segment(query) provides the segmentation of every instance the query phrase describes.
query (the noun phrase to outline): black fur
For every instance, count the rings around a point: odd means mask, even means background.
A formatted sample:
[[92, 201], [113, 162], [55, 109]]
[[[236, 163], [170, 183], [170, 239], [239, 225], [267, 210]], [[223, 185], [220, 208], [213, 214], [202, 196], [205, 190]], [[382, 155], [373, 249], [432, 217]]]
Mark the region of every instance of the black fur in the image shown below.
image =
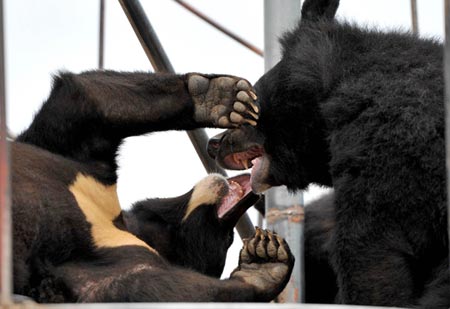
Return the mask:
[[234, 234], [233, 225], [229, 226], [226, 221], [218, 220], [215, 207], [200, 207], [183, 221], [186, 205], [192, 193], [191, 191], [183, 196], [177, 198], [163, 199], [152, 199], [136, 203], [130, 212], [124, 213], [124, 219], [129, 230], [154, 248], [172, 264], [179, 265], [213, 277], [220, 277], [225, 264], [225, 260], [228, 248], [232, 244]]
[[[121, 211], [115, 187], [117, 177], [115, 156], [122, 139], [128, 136], [163, 130], [184, 130], [202, 127], [234, 127], [254, 118], [245, 111], [236, 123], [230, 117], [238, 91], [246, 92], [248, 98], [242, 103], [251, 109], [252, 88], [246, 81], [236, 77], [193, 73], [185, 75], [135, 73], [123, 73], [107, 71], [93, 71], [79, 74], [64, 73], [56, 77], [49, 97], [35, 117], [30, 127], [11, 143], [12, 159], [12, 186], [14, 254], [14, 292], [31, 297], [39, 302], [203, 301], [269, 301], [285, 286], [293, 266], [293, 259], [286, 244], [287, 256], [283, 261], [272, 259], [247, 260], [253, 269], [246, 273], [249, 279], [254, 274], [256, 282], [267, 279], [259, 269], [261, 265], [284, 270], [275, 284], [258, 286], [235, 275], [226, 280], [219, 280], [233, 236], [233, 228], [238, 218], [231, 216], [240, 214], [255, 201], [250, 194], [234, 207], [243, 208], [219, 219], [216, 209], [230, 190], [227, 180], [217, 174], [208, 176], [186, 194], [173, 199], [150, 199], [135, 204], [129, 212]], [[238, 271], [246, 264], [241, 262]]]
[[447, 226], [444, 115], [443, 46], [437, 40], [420, 38], [408, 32], [387, 32], [359, 27], [348, 22], [337, 22], [328, 14], [335, 11], [338, 1], [305, 0], [302, 13], [303, 19], [295, 30], [287, 33], [282, 38], [283, 56], [280, 62], [255, 84], [261, 109], [260, 120], [255, 133], [250, 134], [241, 129], [221, 136], [221, 145], [210, 146], [220, 162], [227, 168], [226, 159], [239, 145], [251, 143], [246, 137], [258, 135], [270, 164], [264, 183], [272, 185], [286, 184], [290, 190], [303, 190], [310, 182], [334, 187], [335, 223], [330, 242], [330, 260], [337, 277], [338, 292], [337, 301], [348, 304], [403, 306], [427, 305], [420, 298], [434, 298], [428, 294], [428, 284], [435, 285], [440, 304], [450, 305], [450, 292], [444, 298], [442, 290], [448, 289], [448, 273], [444, 273], [434, 282], [438, 267], [448, 268], [448, 241]]
[[305, 273], [305, 303], [334, 303], [336, 298], [337, 290], [336, 276], [332, 268], [330, 261], [332, 235], [335, 228], [335, 219], [334, 194], [330, 193], [314, 201], [305, 207], [304, 235]]

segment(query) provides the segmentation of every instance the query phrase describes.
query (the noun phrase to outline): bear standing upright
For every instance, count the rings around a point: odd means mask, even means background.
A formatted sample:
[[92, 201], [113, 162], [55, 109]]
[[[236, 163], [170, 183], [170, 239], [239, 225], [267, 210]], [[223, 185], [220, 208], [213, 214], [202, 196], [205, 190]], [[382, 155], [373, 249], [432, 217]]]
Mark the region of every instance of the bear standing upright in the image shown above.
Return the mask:
[[[208, 150], [222, 166], [232, 169], [244, 169], [252, 165], [252, 185], [255, 192], [262, 192], [269, 187], [284, 184], [291, 190], [302, 190], [311, 182], [334, 187], [335, 220], [329, 243], [330, 260], [337, 278], [338, 302], [352, 304], [401, 306], [419, 305], [423, 301], [434, 299], [433, 307], [449, 307], [450, 293], [441, 293], [449, 286], [446, 190], [443, 58], [443, 45], [436, 40], [420, 38], [408, 32], [385, 32], [375, 29], [362, 28], [350, 23], [334, 19], [339, 0], [306, 0], [302, 8], [302, 20], [294, 30], [285, 34], [282, 39], [283, 53], [281, 61], [255, 84], [261, 110], [260, 119], [256, 128], [248, 126], [230, 130], [211, 140]], [[443, 297], [429, 297], [438, 294]]]

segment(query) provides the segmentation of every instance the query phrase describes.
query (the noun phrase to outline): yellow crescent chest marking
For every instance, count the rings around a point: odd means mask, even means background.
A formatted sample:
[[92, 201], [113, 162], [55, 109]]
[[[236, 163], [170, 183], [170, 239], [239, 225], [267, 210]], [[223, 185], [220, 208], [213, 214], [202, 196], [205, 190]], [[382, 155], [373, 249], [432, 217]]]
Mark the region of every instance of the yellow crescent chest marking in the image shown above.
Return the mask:
[[116, 185], [106, 186], [100, 183], [90, 176], [78, 174], [76, 180], [69, 188], [76, 200], [79, 207], [82, 211], [91, 225], [91, 232], [94, 242], [97, 247], [116, 247], [130, 245], [134, 245], [144, 247], [157, 254], [157, 251], [131, 233], [118, 229], [112, 222], [122, 213], [117, 194]]

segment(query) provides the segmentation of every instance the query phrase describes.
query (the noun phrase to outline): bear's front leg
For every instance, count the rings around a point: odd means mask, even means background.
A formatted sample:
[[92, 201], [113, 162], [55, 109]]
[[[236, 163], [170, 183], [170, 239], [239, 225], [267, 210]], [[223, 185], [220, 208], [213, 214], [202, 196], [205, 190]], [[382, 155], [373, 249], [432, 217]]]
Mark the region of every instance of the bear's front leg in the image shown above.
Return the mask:
[[256, 98], [255, 90], [251, 86], [248, 81], [236, 77], [228, 76], [221, 76], [211, 77], [194, 73], [188, 75], [188, 89], [195, 105], [195, 110], [194, 117], [197, 122], [210, 126], [225, 128], [236, 126], [247, 123], [255, 126], [258, 119], [259, 109], [255, 102]]
[[91, 71], [78, 74], [62, 73], [55, 78], [52, 90], [48, 98], [28, 129], [18, 137], [17, 141], [28, 143], [84, 162], [88, 160], [105, 162], [112, 166], [120, 143], [124, 138], [157, 131], [176, 130], [189, 130], [204, 127], [213, 127], [232, 128], [245, 123], [256, 124], [259, 109], [255, 102], [256, 95], [249, 82], [242, 78], [225, 75], [213, 75], [190, 73], [184, 75], [155, 73], [100, 71]]

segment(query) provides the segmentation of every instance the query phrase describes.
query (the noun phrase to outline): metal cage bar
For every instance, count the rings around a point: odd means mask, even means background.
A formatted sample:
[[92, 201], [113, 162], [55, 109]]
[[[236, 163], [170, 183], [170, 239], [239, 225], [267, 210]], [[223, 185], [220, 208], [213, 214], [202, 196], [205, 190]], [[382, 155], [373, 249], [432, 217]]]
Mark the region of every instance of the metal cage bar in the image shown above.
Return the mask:
[[226, 35], [237, 42], [244, 46], [258, 55], [262, 57], [264, 56], [263, 51], [254, 45], [224, 27], [195, 8], [191, 5], [181, 0], [173, 0], [189, 11], [210, 25]]
[[104, 49], [105, 35], [104, 37], [105, 29], [105, 0], [100, 0], [99, 15], [99, 41], [98, 62], [98, 68], [103, 70], [104, 66]]
[[[296, 259], [291, 278], [287, 286], [277, 299], [281, 302], [296, 303], [304, 302], [304, 290], [303, 235], [303, 194], [299, 193], [293, 194], [289, 193], [285, 186], [272, 188], [265, 194], [266, 224], [268, 228], [274, 230], [286, 239]], [[278, 39], [281, 34], [296, 24], [300, 18], [301, 6], [301, 1], [295, 0], [284, 1], [282, 6], [278, 1], [264, 0], [264, 30], [265, 44], [264, 48], [265, 60], [265, 71], [270, 70], [281, 58], [281, 47]]]
[[417, 1], [418, 0], [412, 0], [410, 1], [411, 11], [411, 20], [412, 30], [413, 34], [417, 35], [419, 34], [418, 21]]
[[1, 294], [0, 299], [2, 305], [6, 305], [11, 303], [12, 299], [12, 242], [11, 227], [10, 174], [9, 146], [7, 139], [8, 134], [6, 122], [6, 104], [5, 81], [4, 32], [3, 0], [0, 0], [0, 266], [1, 264], [0, 274], [1, 278], [0, 285]]

